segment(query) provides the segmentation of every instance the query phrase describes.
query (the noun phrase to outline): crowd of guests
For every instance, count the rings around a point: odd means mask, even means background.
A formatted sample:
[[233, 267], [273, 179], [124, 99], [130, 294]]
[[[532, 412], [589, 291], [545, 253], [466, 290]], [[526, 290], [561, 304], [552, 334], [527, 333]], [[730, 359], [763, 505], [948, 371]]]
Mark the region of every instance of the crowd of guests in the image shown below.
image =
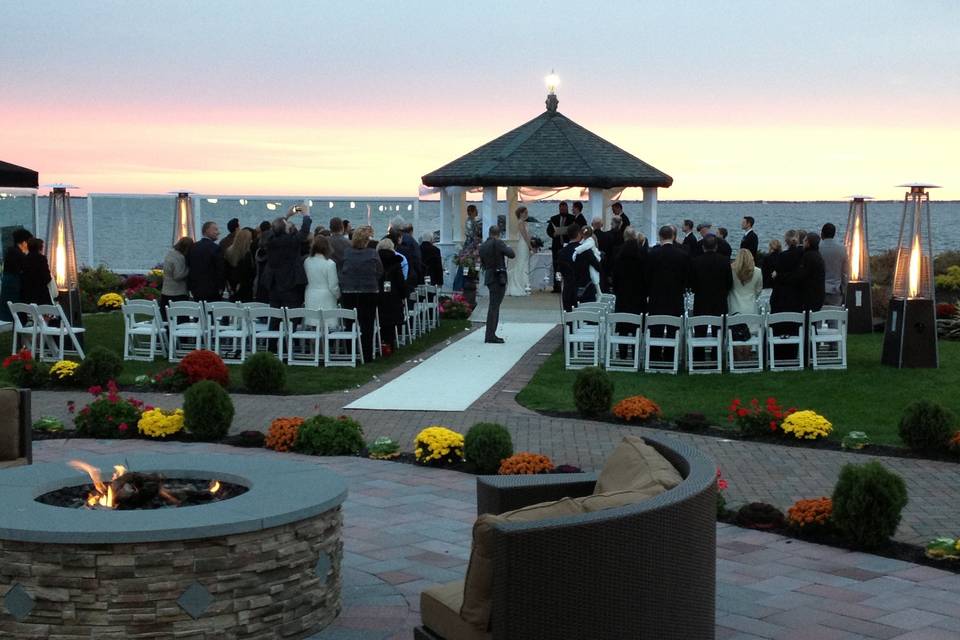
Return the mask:
[[52, 278], [47, 259], [43, 252], [44, 242], [25, 229], [20, 228], [13, 231], [12, 238], [12, 245], [5, 249], [2, 276], [0, 283], [0, 320], [9, 322], [13, 320], [7, 302], [51, 305], [56, 295], [51, 286]]
[[[391, 220], [386, 234], [378, 240], [371, 225], [352, 228], [349, 222], [336, 217], [331, 219], [328, 227], [313, 228], [312, 220], [304, 207], [293, 206], [285, 216], [261, 223], [258, 228], [240, 227], [237, 218], [227, 223], [228, 234], [222, 240], [217, 222], [204, 222], [200, 240], [181, 238], [169, 251], [163, 262], [164, 279], [160, 305], [164, 310], [169, 302], [181, 300], [210, 301], [263, 302], [275, 307], [326, 309], [342, 307], [356, 310], [361, 333], [361, 347], [366, 362], [373, 357], [373, 330], [378, 312], [382, 339], [385, 344], [395, 344], [399, 325], [404, 323], [409, 293], [420, 284], [442, 285], [444, 272], [439, 248], [435, 246], [433, 233], [424, 234], [419, 242], [413, 237], [414, 227], [399, 216]], [[291, 219], [301, 216], [299, 226]]]

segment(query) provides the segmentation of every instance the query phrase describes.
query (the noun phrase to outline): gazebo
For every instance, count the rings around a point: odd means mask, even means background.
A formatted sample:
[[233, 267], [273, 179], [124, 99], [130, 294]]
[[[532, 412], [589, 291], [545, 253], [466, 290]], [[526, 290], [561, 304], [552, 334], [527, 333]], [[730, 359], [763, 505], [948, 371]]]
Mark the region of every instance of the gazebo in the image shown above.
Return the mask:
[[[0, 226], [5, 229], [4, 234], [19, 226], [27, 228], [36, 233], [38, 225], [37, 192], [39, 185], [38, 172], [28, 168], [6, 162], [0, 160], [0, 218], [2, 222]], [[4, 236], [3, 241], [5, 247], [8, 239]]]
[[2, 161], [0, 161], [0, 187], [31, 189], [38, 189], [38, 172], [32, 170], [27, 168]]
[[634, 225], [656, 237], [658, 188], [672, 186], [672, 177], [572, 121], [557, 110], [558, 99], [552, 90], [547, 98], [545, 112], [526, 123], [422, 177], [422, 184], [440, 190], [440, 244], [448, 250], [454, 243], [463, 240], [463, 226], [466, 216], [466, 192], [482, 187], [482, 218], [484, 238], [490, 226], [497, 223], [496, 207], [498, 187], [506, 187], [507, 213], [507, 238], [515, 238], [515, 219], [513, 212], [518, 204], [521, 186], [555, 191], [575, 187], [588, 188], [588, 204], [584, 212], [585, 218], [602, 217], [606, 223], [609, 219], [611, 199], [626, 187], [641, 187], [643, 191], [642, 220], [631, 221]]

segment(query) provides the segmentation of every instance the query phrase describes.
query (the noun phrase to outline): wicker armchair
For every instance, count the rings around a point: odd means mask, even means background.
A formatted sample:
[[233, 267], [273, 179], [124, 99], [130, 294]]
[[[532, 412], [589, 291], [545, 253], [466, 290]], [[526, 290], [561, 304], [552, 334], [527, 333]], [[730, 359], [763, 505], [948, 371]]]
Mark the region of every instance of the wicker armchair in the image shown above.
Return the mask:
[[[494, 576], [490, 638], [535, 640], [559, 638], [681, 640], [711, 640], [715, 635], [716, 507], [715, 465], [708, 457], [686, 444], [670, 438], [644, 437], [645, 441], [669, 460], [684, 478], [680, 486], [634, 505], [542, 521], [504, 524], [494, 528]], [[592, 474], [524, 476], [483, 476], [477, 480], [478, 512], [498, 513], [539, 502], [590, 494], [597, 478]], [[436, 640], [440, 637], [424, 626], [414, 630], [416, 640]]]
[[32, 463], [32, 439], [31, 398], [29, 389], [8, 389], [0, 389], [0, 469]]

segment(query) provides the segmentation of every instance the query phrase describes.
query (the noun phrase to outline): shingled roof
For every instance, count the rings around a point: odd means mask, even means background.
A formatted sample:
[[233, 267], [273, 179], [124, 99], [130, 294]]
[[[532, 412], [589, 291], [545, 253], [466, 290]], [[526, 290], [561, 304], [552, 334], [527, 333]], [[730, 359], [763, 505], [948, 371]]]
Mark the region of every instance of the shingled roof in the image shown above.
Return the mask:
[[430, 187], [471, 186], [595, 187], [600, 188], [627, 187], [670, 187], [673, 181], [672, 177], [598, 136], [554, 110], [549, 109], [541, 115], [465, 155], [422, 177], [423, 184]]
[[0, 187], [21, 188], [32, 188], [36, 189], [38, 186], [38, 173], [30, 169], [9, 163], [0, 161]]

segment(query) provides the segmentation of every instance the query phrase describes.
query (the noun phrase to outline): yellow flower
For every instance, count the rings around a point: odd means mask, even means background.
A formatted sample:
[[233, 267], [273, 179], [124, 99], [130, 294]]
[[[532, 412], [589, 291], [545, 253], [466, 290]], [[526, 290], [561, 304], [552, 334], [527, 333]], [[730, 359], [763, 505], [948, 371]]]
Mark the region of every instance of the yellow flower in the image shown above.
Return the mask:
[[123, 297], [116, 293], [106, 293], [99, 298], [97, 304], [98, 307], [110, 309], [120, 309], [124, 302]]
[[154, 269], [150, 270], [149, 275], [151, 275], [157, 277], [162, 277], [164, 274], [163, 269]]
[[183, 409], [178, 409], [172, 412], [168, 412], [158, 408], [144, 411], [138, 423], [138, 430], [143, 434], [150, 437], [158, 438], [168, 436], [177, 433], [183, 429]]
[[792, 433], [796, 439], [815, 439], [829, 436], [832, 431], [833, 425], [824, 417], [811, 410], [805, 410], [796, 412], [788, 416], [782, 424], [782, 430], [786, 433]]
[[415, 438], [415, 457], [418, 462], [425, 463], [430, 461], [446, 459], [450, 461], [463, 459], [464, 440], [463, 435], [442, 426], [431, 426], [422, 430]]
[[70, 379], [74, 377], [79, 366], [79, 363], [65, 360], [60, 360], [53, 365], [50, 370], [50, 374], [60, 380]]

